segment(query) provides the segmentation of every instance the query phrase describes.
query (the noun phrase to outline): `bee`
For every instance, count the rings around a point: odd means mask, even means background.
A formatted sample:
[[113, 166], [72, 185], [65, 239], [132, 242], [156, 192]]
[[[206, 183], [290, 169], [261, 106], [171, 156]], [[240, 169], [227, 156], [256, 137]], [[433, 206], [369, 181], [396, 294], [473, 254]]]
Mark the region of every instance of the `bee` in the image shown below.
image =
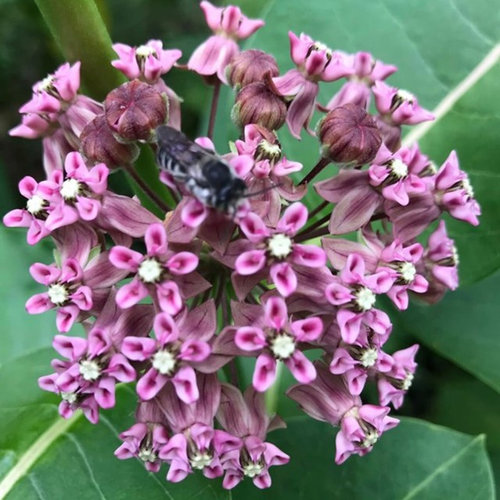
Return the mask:
[[242, 178], [236, 175], [231, 166], [221, 158], [187, 138], [183, 133], [171, 127], [163, 125], [156, 129], [157, 143], [157, 161], [159, 166], [167, 171], [179, 187], [183, 186], [192, 195], [205, 205], [224, 212], [230, 215], [234, 215], [245, 197], [246, 185]]

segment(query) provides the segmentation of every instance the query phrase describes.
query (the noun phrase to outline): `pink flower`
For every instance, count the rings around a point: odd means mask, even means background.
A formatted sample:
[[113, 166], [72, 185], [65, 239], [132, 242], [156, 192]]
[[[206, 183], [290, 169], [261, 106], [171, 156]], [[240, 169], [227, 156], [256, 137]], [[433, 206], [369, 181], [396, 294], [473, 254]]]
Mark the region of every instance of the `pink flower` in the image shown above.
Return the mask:
[[390, 157], [384, 159], [384, 154], [379, 152], [374, 164], [371, 165], [369, 169], [370, 184], [379, 188], [384, 198], [394, 201], [404, 206], [408, 205], [410, 200], [409, 195], [422, 193], [427, 190], [427, 186], [425, 182], [412, 172], [411, 168], [405, 163], [401, 153], [399, 151], [393, 155], [386, 150]]
[[280, 294], [286, 297], [293, 293], [297, 288], [297, 276], [292, 266], [314, 268], [319, 268], [325, 265], [326, 257], [322, 249], [312, 245], [305, 245], [294, 243], [293, 238], [306, 223], [308, 213], [306, 207], [300, 203], [294, 203], [287, 208], [274, 230], [265, 226], [264, 222], [256, 215], [251, 213], [240, 223], [240, 227], [252, 244], [250, 248], [242, 253], [235, 261], [236, 273], [242, 276], [254, 275], [260, 272], [270, 276], [271, 280], [275, 285]]
[[290, 457], [273, 444], [264, 440], [268, 431], [284, 426], [284, 422], [276, 418], [272, 420], [266, 413], [263, 395], [254, 391], [251, 387], [246, 390], [243, 396], [239, 390], [228, 384], [223, 384], [219, 409], [217, 419], [229, 434], [241, 439], [238, 447], [226, 451], [220, 459], [225, 472], [223, 483], [224, 489], [232, 489], [246, 476], [251, 478], [254, 485], [260, 489], [271, 487], [270, 467], [276, 465], [283, 465], [288, 463]]
[[380, 404], [385, 406], [391, 403], [395, 409], [402, 407], [404, 396], [411, 386], [417, 366], [414, 359], [419, 348], [420, 347], [416, 344], [408, 348], [395, 352], [390, 359], [392, 360], [390, 369], [379, 377], [378, 382], [378, 387]]
[[[145, 240], [147, 252], [145, 256], [124, 246], [115, 246], [110, 251], [110, 262], [116, 267], [136, 274], [134, 279], [129, 283], [122, 286], [117, 294], [117, 304], [123, 308], [131, 307], [151, 293], [153, 297], [158, 303], [161, 309], [173, 315], [178, 313], [183, 308], [183, 299], [179, 285], [183, 286], [182, 276], [192, 273], [198, 265], [198, 257], [192, 253], [184, 251], [176, 253], [168, 248], [166, 231], [161, 223], [155, 223], [148, 227], [145, 236]], [[194, 278], [198, 283], [191, 291], [190, 296], [206, 289], [205, 282], [197, 274]]]
[[253, 379], [253, 387], [260, 392], [266, 391], [275, 382], [277, 361], [282, 360], [294, 376], [298, 382], [306, 384], [312, 381], [317, 376], [313, 365], [299, 349], [298, 344], [302, 342], [310, 342], [318, 339], [323, 331], [323, 324], [320, 318], [310, 317], [302, 320], [290, 321], [285, 301], [279, 297], [270, 297], [265, 304], [263, 319], [250, 326], [242, 326], [237, 329], [234, 340], [237, 347], [243, 350], [258, 354]]
[[289, 70], [285, 75], [271, 79], [277, 93], [287, 98], [293, 98], [288, 110], [286, 121], [293, 136], [300, 139], [300, 131], [302, 127], [309, 131], [308, 126], [313, 113], [319, 89], [318, 81], [330, 82], [352, 74], [353, 71], [345, 53], [333, 51], [320, 42], [315, 41], [303, 33], [298, 37], [290, 30], [289, 35], [291, 50], [291, 58], [298, 68]]
[[367, 108], [370, 101], [370, 88], [377, 81], [384, 80], [396, 71], [397, 67], [392, 65], [388, 65], [378, 60], [375, 60], [371, 54], [367, 52], [358, 52], [352, 56], [348, 56], [348, 60], [352, 64], [354, 71], [353, 75], [348, 76], [348, 80], [326, 105], [327, 109], [331, 110], [337, 107], [350, 103], [356, 104]]
[[215, 34], [209, 38], [194, 51], [188, 62], [188, 68], [202, 75], [207, 76], [217, 74], [219, 80], [226, 83], [225, 69], [235, 55], [239, 53], [239, 49], [236, 40], [246, 39], [264, 25], [264, 21], [250, 19], [243, 15], [239, 7], [230, 5], [223, 8], [216, 7], [207, 1], [203, 1], [199, 4], [205, 15], [206, 21], [209, 27]]
[[177, 49], [167, 50], [163, 49], [163, 43], [159, 40], [149, 40], [146, 44], [134, 47], [125, 44], [117, 43], [113, 45], [113, 50], [118, 54], [119, 59], [111, 61], [111, 64], [125, 75], [129, 80], [140, 79], [151, 84], [155, 83], [160, 79], [161, 75], [168, 73], [177, 61], [183, 55], [181, 51]]
[[332, 304], [339, 307], [336, 317], [339, 325], [342, 338], [345, 342], [350, 344], [355, 343], [360, 333], [361, 326], [365, 325], [384, 338], [389, 334], [392, 327], [390, 320], [386, 313], [373, 307], [376, 300], [376, 294], [385, 293], [391, 288], [393, 281], [389, 273], [383, 270], [373, 274], [365, 275], [365, 262], [359, 254], [349, 254], [345, 265], [338, 277], [334, 276], [331, 284], [326, 287], [325, 294], [327, 300]]
[[26, 208], [22, 209], [15, 209], [7, 213], [3, 219], [3, 223], [8, 227], [28, 227], [27, 236], [27, 240], [28, 244], [33, 245], [37, 243], [51, 232], [46, 226], [45, 221], [48, 215], [50, 208], [50, 203], [39, 189], [39, 185], [35, 179], [29, 176], [25, 176], [19, 183], [19, 190], [23, 197], [27, 198]]
[[144, 400], [149, 400], [156, 396], [169, 380], [174, 385], [178, 397], [187, 404], [194, 402], [199, 398], [199, 392], [192, 363], [198, 363], [205, 360], [210, 354], [211, 348], [206, 341], [213, 335], [215, 327], [211, 330], [201, 332], [197, 331], [191, 332], [190, 317], [193, 312], [175, 321], [166, 311], [156, 315], [153, 328], [156, 339], [129, 336], [124, 338], [121, 349], [124, 355], [134, 361], [148, 361], [149, 370], [137, 382], [137, 394]]
[[53, 365], [57, 373], [39, 378], [39, 384], [43, 389], [61, 394], [63, 398], [59, 408], [60, 414], [65, 418], [69, 418], [76, 408], [82, 407], [83, 403], [89, 412], [84, 412], [91, 422], [96, 423], [98, 416], [97, 412], [90, 411], [96, 409], [96, 405], [106, 409], [113, 407], [115, 403], [115, 382], [129, 382], [135, 380], [135, 371], [122, 354], [113, 352], [111, 341], [105, 330], [98, 327], [91, 330], [86, 339], [56, 335], [53, 342], [53, 346], [60, 355], [68, 359], [68, 361], [53, 360]]
[[64, 166], [66, 177], [61, 170], [55, 170], [49, 175], [49, 179], [39, 184], [39, 190], [51, 204], [50, 212], [45, 223], [46, 227], [51, 231], [63, 226], [71, 224], [78, 220], [91, 221], [96, 219], [101, 209], [100, 197], [106, 192], [109, 169], [102, 163], [88, 169], [80, 153], [71, 152], [66, 157]]
[[460, 169], [456, 152], [452, 151], [435, 176], [435, 197], [438, 204], [450, 213], [454, 218], [465, 221], [472, 225], [476, 226], [479, 224], [478, 217], [481, 213], [480, 206], [474, 197], [474, 193], [468, 177], [466, 173]]
[[404, 90], [395, 88], [388, 85], [381, 81], [376, 81], [372, 88], [375, 98], [375, 102], [377, 109], [384, 119], [391, 124], [400, 125], [402, 124], [413, 125], [434, 119], [434, 115], [430, 112], [419, 106], [418, 101], [414, 95]]

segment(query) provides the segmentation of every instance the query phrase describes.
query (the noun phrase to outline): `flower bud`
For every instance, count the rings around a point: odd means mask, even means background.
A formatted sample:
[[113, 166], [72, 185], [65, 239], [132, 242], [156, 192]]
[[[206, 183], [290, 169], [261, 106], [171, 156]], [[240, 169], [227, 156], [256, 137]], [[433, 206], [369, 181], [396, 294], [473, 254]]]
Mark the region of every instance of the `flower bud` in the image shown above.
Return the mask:
[[368, 163], [374, 158], [382, 142], [381, 134], [374, 119], [360, 106], [353, 104], [346, 104], [329, 112], [319, 124], [319, 136], [322, 146], [322, 155], [334, 162], [352, 165], [360, 165]]
[[125, 141], [150, 140], [155, 129], [166, 121], [168, 117], [168, 102], [165, 96], [161, 94], [152, 86], [137, 80], [133, 80], [118, 87], [109, 93], [105, 101], [105, 114], [107, 122], [112, 131]]
[[115, 168], [130, 163], [134, 162], [138, 155], [139, 149], [136, 144], [128, 143], [122, 143], [117, 141], [107, 123], [105, 115], [101, 114], [88, 124], [84, 128], [80, 137], [82, 154], [88, 159], [96, 163], [104, 163], [110, 168]]
[[272, 91], [265, 83], [259, 82], [255, 82], [247, 85], [240, 90], [236, 97], [235, 104], [232, 110], [232, 118], [235, 124], [242, 128], [249, 124], [256, 124], [271, 130], [279, 129], [284, 123], [286, 118], [287, 107], [283, 99]]
[[252, 49], [241, 52], [233, 58], [227, 69], [227, 76], [231, 86], [239, 88], [243, 87], [251, 83], [263, 81], [266, 74], [269, 73], [271, 77], [275, 77], [279, 75], [279, 70], [275, 58], [271, 55], [259, 50]]

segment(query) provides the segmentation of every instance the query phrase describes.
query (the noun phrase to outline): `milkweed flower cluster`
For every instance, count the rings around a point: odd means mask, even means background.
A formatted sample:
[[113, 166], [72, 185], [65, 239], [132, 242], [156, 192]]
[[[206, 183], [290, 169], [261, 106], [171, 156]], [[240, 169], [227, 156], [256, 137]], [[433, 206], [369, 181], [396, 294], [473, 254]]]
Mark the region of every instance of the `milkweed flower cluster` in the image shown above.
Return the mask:
[[[61, 357], [52, 361], [53, 373], [39, 378], [40, 387], [61, 396], [60, 413], [65, 419], [80, 409], [91, 423], [98, 423], [100, 413], [115, 406], [117, 383], [134, 383], [138, 401], [134, 424], [119, 435], [123, 442], [114, 454], [120, 459], [137, 458], [153, 473], [168, 465], [167, 480], [177, 482], [199, 470], [208, 478], [223, 477], [223, 487], [234, 488], [246, 475], [259, 489], [271, 486], [270, 467], [287, 464], [289, 456], [272, 443], [267, 433], [286, 424], [266, 409], [264, 395], [275, 387], [279, 364], [285, 365], [297, 382], [285, 392], [309, 416], [338, 427], [335, 461], [340, 464], [353, 454], [368, 454], [382, 434], [399, 423], [389, 412], [400, 407], [415, 375], [417, 344], [393, 353], [383, 351], [393, 328], [389, 315], [380, 307], [379, 296], [386, 295], [398, 310], [408, 309], [411, 296], [433, 303], [458, 286], [456, 247], [448, 235], [442, 213], [477, 226], [480, 208], [454, 151], [439, 168], [416, 145], [401, 145], [401, 128], [434, 119], [413, 95], [384, 81], [397, 69], [364, 52], [349, 54], [329, 48], [305, 34], [289, 33], [292, 68], [282, 73], [272, 55], [259, 50], [240, 51], [238, 43], [262, 27], [264, 21], [248, 19], [237, 6], [218, 8], [205, 1], [200, 4], [213, 35], [193, 52], [186, 65], [180, 65], [181, 52], [153, 39], [138, 47], [114, 44], [117, 59], [111, 63], [130, 80], [110, 92], [102, 104], [78, 92], [80, 63], [66, 64], [33, 87], [33, 98], [20, 108], [22, 121], [10, 135], [43, 140], [45, 179], [23, 178], [18, 185], [26, 205], [5, 215], [4, 225], [27, 228], [27, 241], [31, 246], [48, 237], [55, 243], [56, 263], [34, 263], [29, 271], [41, 289], [25, 305], [30, 315], [56, 309], [54, 348]], [[172, 70], [201, 75], [210, 86], [231, 85], [235, 91], [233, 117], [242, 132], [222, 159], [246, 185], [246, 196], [236, 213], [229, 214], [210, 206], [165, 171], [161, 176], [172, 196], [157, 193], [140, 178], [136, 161], [139, 146], [157, 148], [154, 131], [163, 123], [180, 130], [182, 101], [161, 77]], [[300, 138], [303, 129], [317, 137], [319, 155], [305, 167], [283, 151], [276, 131], [287, 123], [281, 134]], [[114, 193], [108, 185], [109, 175], [124, 168], [158, 207], [152, 212], [136, 198]], [[239, 387], [234, 368], [240, 357], [256, 358], [251, 386]], [[318, 101], [319, 89], [335, 81], [344, 83], [326, 104]], [[378, 387], [378, 404], [363, 403], [362, 394], [369, 383]], [[309, 190], [323, 200], [307, 207], [302, 200]], [[209, 136], [196, 140], [206, 151], [215, 151]], [[84, 326], [84, 337], [70, 335], [76, 322]], [[314, 131], [309, 127], [316, 111], [323, 114]], [[319, 171], [327, 171], [326, 180], [313, 183]], [[222, 182], [206, 189], [227, 189]], [[373, 100], [376, 114], [367, 112]]]

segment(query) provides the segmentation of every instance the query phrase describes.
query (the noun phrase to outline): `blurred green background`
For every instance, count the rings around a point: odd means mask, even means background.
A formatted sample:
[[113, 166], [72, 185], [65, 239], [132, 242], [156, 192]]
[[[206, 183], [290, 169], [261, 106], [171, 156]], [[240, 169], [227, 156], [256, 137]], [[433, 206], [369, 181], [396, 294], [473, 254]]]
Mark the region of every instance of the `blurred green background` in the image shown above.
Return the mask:
[[[41, 142], [8, 137], [8, 130], [19, 123], [17, 109], [31, 96], [31, 85], [55, 69], [64, 61], [33, 0], [0, 0], [0, 210], [1, 214], [24, 204], [17, 191], [17, 181], [26, 174], [42, 179]], [[452, 362], [456, 357], [441, 346], [432, 349], [433, 339], [423, 345], [418, 355], [419, 369], [413, 386], [399, 414], [420, 418], [470, 434], [486, 433], [488, 450], [497, 480], [500, 479], [500, 395], [483, 376], [473, 376], [467, 363]], [[28, 266], [35, 261], [50, 262], [50, 244], [45, 242], [34, 248], [26, 246], [24, 231], [1, 228], [0, 257], [2, 276], [0, 291], [0, 324], [2, 328], [0, 354], [1, 364], [50, 344], [54, 320], [51, 314], [29, 317], [24, 310], [24, 301], [39, 289], [28, 274]], [[99, 0], [98, 5], [113, 40], [136, 46], [152, 38], [162, 39], [166, 48], [179, 47], [183, 52], [183, 62], [208, 33], [196, 0]], [[183, 128], [191, 137], [200, 132], [206, 116], [206, 105], [211, 95], [210, 89], [198, 78], [186, 78], [184, 73], [172, 71], [166, 80], [183, 98]], [[397, 336], [393, 341], [395, 349], [420, 341], [409, 333], [415, 328], [396, 323]], [[258, 16], [269, 5], [267, 0], [240, 0], [236, 2], [250, 16]], [[498, 307], [488, 308], [488, 325], [500, 332], [497, 321], [492, 316], [500, 313], [500, 297], [496, 294], [498, 278], [490, 287]], [[474, 314], [474, 297], [489, 296], [487, 292], [473, 289], [469, 295], [472, 301], [468, 303]], [[459, 301], [448, 306], [447, 313], [454, 316], [465, 303]], [[293, 407], [285, 403], [280, 406], [285, 414], [297, 413]], [[411, 316], [411, 322], [420, 322], [427, 315], [419, 316], [418, 311]], [[438, 327], [430, 326], [430, 337], [438, 331]], [[495, 368], [498, 374], [500, 359], [497, 352]], [[434, 102], [423, 102], [424, 106], [433, 107]], [[468, 338], [457, 339], [466, 346]], [[385, 61], [399, 65], [398, 59]], [[473, 337], [476, 333], [473, 327], [468, 333]], [[498, 196], [497, 184], [491, 186]], [[491, 349], [493, 345], [485, 344], [483, 349]], [[494, 163], [499, 164], [498, 158], [491, 158]], [[288, 43], [283, 36], [279, 43]], [[219, 142], [225, 133], [220, 133]]]

